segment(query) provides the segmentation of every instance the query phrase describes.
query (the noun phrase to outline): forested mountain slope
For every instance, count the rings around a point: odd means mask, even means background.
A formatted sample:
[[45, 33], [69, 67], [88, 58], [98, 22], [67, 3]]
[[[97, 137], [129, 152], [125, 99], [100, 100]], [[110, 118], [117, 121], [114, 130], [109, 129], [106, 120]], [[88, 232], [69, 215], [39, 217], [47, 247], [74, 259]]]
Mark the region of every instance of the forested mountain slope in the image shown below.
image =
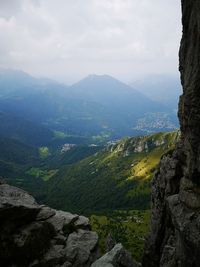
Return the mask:
[[[125, 136], [133, 136], [161, 131], [171, 131], [177, 128], [178, 126], [176, 113], [170, 108], [157, 101], [154, 101], [133, 88], [118, 80], [108, 75], [91, 75], [71, 86], [67, 86], [59, 83], [42, 79], [37, 79], [23, 72], [11, 70], [0, 70], [0, 112], [5, 115], [15, 117], [19, 119], [31, 122], [39, 129], [39, 127], [51, 131], [47, 134], [47, 139], [54, 131], [60, 131], [67, 135], [73, 136], [96, 137], [101, 137], [108, 140]], [[9, 122], [4, 121], [4, 127], [9, 129], [12, 133]], [[5, 132], [0, 128], [0, 134]], [[38, 140], [41, 130], [41, 128], [38, 132]], [[148, 117], [149, 124], [145, 123]], [[33, 137], [29, 139], [33, 143]], [[32, 126], [33, 131], [35, 126]]]
[[75, 211], [94, 211], [110, 209], [142, 209], [149, 208], [150, 196], [150, 181], [162, 155], [173, 149], [175, 144], [179, 137], [179, 132], [171, 133], [160, 133], [149, 136], [123, 139], [115, 144], [109, 146], [103, 150], [75, 164], [61, 168], [56, 175], [51, 178], [48, 183], [48, 193], [46, 199], [47, 203], [55, 207]]

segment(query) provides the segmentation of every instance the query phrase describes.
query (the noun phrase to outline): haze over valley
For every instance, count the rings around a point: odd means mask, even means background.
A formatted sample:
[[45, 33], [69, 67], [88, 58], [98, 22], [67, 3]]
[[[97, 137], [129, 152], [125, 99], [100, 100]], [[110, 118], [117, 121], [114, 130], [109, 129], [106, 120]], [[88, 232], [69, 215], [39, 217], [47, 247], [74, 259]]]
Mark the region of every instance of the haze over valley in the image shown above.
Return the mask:
[[[1, 126], [0, 133], [9, 137], [15, 137], [21, 141], [25, 141], [29, 140], [30, 144], [41, 142], [28, 137], [30, 128], [27, 124], [32, 124], [33, 129], [38, 128], [36, 139], [41, 138], [42, 144], [47, 143], [59, 136], [65, 137], [70, 136], [88, 138], [92, 141], [96, 142], [98, 140], [108, 141], [126, 136], [133, 136], [162, 131], [171, 131], [178, 128], [177, 109], [174, 99], [177, 99], [180, 93], [180, 88], [178, 82], [174, 77], [168, 78], [169, 85], [166, 84], [164, 76], [163, 79], [164, 87], [160, 95], [164, 99], [152, 99], [155, 94], [159, 97], [158, 88], [162, 75], [158, 82], [155, 76], [155, 86], [149, 85], [149, 90], [155, 91], [150, 97], [142, 91], [142, 85], [138, 90], [108, 75], [90, 75], [71, 86], [67, 86], [50, 80], [41, 79], [37, 79], [21, 71], [7, 70], [1, 70], [0, 75], [0, 87], [1, 93], [0, 98]], [[168, 92], [173, 90], [173, 95], [168, 94], [168, 99], [164, 98], [163, 91]], [[20, 124], [22, 127], [15, 127], [14, 124]], [[21, 134], [14, 131], [25, 131]]]
[[[140, 258], [143, 244], [140, 240], [144, 237], [148, 226], [148, 212], [150, 200], [150, 183], [162, 155], [173, 149], [179, 137], [177, 113], [177, 109], [174, 98], [178, 99], [180, 92], [180, 86], [177, 78], [163, 75], [152, 76], [149, 83], [145, 78], [130, 85], [124, 83], [108, 75], [90, 75], [70, 86], [47, 79], [39, 79], [21, 71], [6, 69], [0, 69], [0, 146], [1, 150], [0, 163], [1, 175], [8, 183], [22, 188], [32, 193], [40, 203], [46, 203], [56, 208], [98, 217], [91, 217], [94, 228], [101, 232], [102, 236], [101, 243], [107, 236], [103, 226], [106, 221], [111, 232], [115, 231], [112, 227], [111, 218], [118, 220], [119, 214], [114, 214], [113, 211], [126, 210], [133, 214], [137, 217], [137, 210], [141, 211], [143, 223], [141, 232], [132, 244], [131, 238], [126, 239], [125, 246], [130, 249], [135, 257]], [[124, 225], [119, 226], [124, 230], [117, 240], [127, 238], [132, 227], [138, 229], [138, 223], [130, 223], [130, 230], [125, 230]], [[106, 213], [107, 219], [101, 222]]]

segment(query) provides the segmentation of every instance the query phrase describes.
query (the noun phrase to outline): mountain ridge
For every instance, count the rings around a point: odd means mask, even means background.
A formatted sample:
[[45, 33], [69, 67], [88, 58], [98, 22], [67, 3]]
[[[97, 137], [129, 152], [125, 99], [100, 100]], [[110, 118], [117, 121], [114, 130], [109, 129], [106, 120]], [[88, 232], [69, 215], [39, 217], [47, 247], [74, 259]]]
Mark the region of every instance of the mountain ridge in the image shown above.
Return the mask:
[[[157, 117], [159, 121], [172, 122], [169, 130], [173, 130], [178, 126], [176, 120], [172, 121], [176, 116], [171, 110], [158, 103], [151, 100], [129, 86], [110, 76], [106, 75], [101, 76], [95, 75], [86, 78], [71, 86], [67, 86], [57, 83], [45, 83], [40, 79], [35, 79], [30, 76], [24, 78], [24, 72], [22, 81], [16, 71], [17, 80], [9, 79], [5, 77], [5, 81], [0, 80], [0, 112], [10, 113], [22, 118], [44, 126], [51, 131], [59, 131], [69, 135], [76, 135], [88, 137], [99, 136], [110, 138], [110, 139], [119, 138], [126, 135], [136, 135], [148, 133], [148, 129], [140, 129], [137, 122], [151, 113], [155, 115], [151, 117], [154, 124], [154, 131], [164, 131], [169, 129], [166, 127], [162, 128], [154, 121]], [[168, 120], [157, 114], [161, 112], [168, 115]], [[30, 83], [26, 83], [31, 79]]]
[[76, 163], [69, 166], [63, 166], [48, 182], [48, 186], [47, 203], [54, 207], [64, 209], [70, 209], [74, 212], [89, 212], [108, 209], [121, 209], [140, 208], [145, 209], [149, 208], [150, 194], [150, 181], [162, 155], [173, 148], [179, 137], [179, 132], [172, 133], [160, 133], [149, 136], [130, 138], [125, 139], [107, 147], [93, 155]]

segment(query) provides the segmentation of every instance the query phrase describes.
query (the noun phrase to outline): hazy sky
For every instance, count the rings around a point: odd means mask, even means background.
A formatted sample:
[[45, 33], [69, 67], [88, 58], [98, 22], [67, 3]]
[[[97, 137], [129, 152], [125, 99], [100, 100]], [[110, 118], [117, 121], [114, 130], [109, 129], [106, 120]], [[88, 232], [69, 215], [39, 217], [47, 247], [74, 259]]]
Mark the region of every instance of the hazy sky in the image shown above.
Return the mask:
[[64, 81], [71, 82], [89, 74], [109, 74], [123, 80], [133, 80], [141, 76], [152, 73], [176, 73], [178, 66], [178, 51], [181, 35], [181, 0], [0, 0], [0, 67], [5, 67], [21, 69], [35, 75], [49, 77]]

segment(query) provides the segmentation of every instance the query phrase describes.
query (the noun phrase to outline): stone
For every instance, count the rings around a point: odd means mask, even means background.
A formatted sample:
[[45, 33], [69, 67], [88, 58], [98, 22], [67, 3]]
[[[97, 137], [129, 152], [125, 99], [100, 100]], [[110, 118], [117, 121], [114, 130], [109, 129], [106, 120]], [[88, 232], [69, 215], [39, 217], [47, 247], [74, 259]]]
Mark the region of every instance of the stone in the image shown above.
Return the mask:
[[[71, 267], [75, 266], [88, 267], [98, 258], [98, 237], [96, 233], [89, 231], [90, 227], [89, 221], [86, 217], [72, 214], [68, 212], [54, 210], [44, 205], [38, 205], [33, 197], [24, 191], [15, 187], [5, 184], [1, 181], [0, 188], [0, 266], [7, 267], [13, 266], [18, 267], [24, 266], [31, 267], [49, 267], [54, 266], [61, 267]], [[88, 230], [79, 229], [83, 228]]]
[[58, 233], [54, 238], [53, 240], [54, 244], [59, 245], [65, 245], [66, 243], [67, 238], [63, 235]]
[[75, 215], [72, 214], [68, 212], [60, 211], [55, 211], [55, 216], [54, 216], [47, 220], [53, 225], [56, 231], [62, 231], [66, 233], [68, 233], [69, 227], [77, 220], [79, 216], [75, 214]]
[[74, 226], [79, 229], [81, 229], [90, 230], [91, 228], [90, 224], [89, 219], [83, 216], [79, 216], [77, 220], [74, 222]]
[[[71, 263], [70, 262], [66, 262], [60, 267], [73, 267]], [[58, 267], [59, 267], [59, 266], [58, 265]]]
[[129, 253], [125, 250], [121, 244], [116, 244], [112, 250], [108, 252], [99, 259], [92, 264], [91, 267], [137, 267], [142, 266], [134, 260]]
[[200, 194], [199, 189], [191, 180], [184, 178], [181, 179], [180, 188], [180, 193], [179, 193], [181, 201], [187, 206], [195, 209], [200, 208]]
[[26, 192], [23, 190], [7, 184], [1, 184], [0, 187], [0, 198], [1, 202], [0, 203], [0, 208], [2, 209], [11, 206], [19, 207], [22, 206], [26, 206], [30, 208], [34, 208], [39, 206], [37, 204], [35, 200], [35, 199]]
[[69, 235], [67, 242], [66, 250], [66, 254], [68, 259], [73, 265], [74, 267], [83, 266], [90, 266], [93, 261], [96, 260], [99, 255], [97, 247], [98, 243], [98, 237], [97, 233], [80, 229], [76, 232], [73, 232], [73, 233]]
[[106, 239], [106, 252], [108, 252], [113, 249], [116, 244], [117, 244], [111, 233], [109, 233]]
[[48, 219], [56, 214], [55, 210], [54, 210], [47, 206], [43, 205], [39, 207], [41, 207], [41, 209], [37, 215], [36, 220], [37, 220], [39, 221]]
[[66, 261], [66, 257], [63, 245], [55, 245], [50, 248], [44, 256], [43, 254], [43, 258], [40, 264], [46, 264], [48, 266], [56, 266], [54, 265], [58, 264], [58, 267]]
[[16, 221], [20, 219], [25, 221], [23, 222], [31, 220], [36, 217], [36, 216], [40, 210], [40, 208], [37, 204], [34, 198], [27, 193], [23, 190], [20, 189], [13, 186], [10, 186], [6, 184], [1, 184], [0, 187], [0, 220], [2, 216], [5, 219], [10, 221], [16, 219]]

